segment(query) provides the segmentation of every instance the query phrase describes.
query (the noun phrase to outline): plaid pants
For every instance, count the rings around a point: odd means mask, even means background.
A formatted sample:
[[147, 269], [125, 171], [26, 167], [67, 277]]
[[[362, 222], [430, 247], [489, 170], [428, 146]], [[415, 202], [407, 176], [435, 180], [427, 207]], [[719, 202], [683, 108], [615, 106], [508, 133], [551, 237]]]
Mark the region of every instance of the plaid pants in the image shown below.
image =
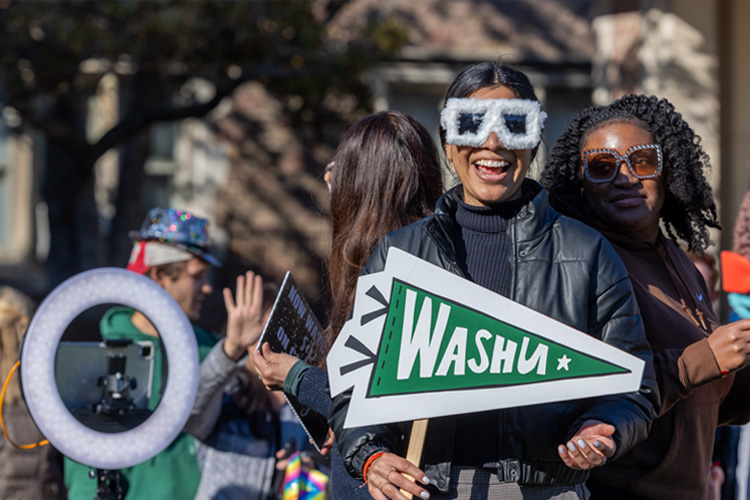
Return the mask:
[[431, 500], [589, 500], [589, 493], [584, 484], [570, 485], [541, 485], [510, 483], [499, 482], [496, 473], [489, 469], [482, 469], [470, 467], [451, 467], [450, 491], [444, 495], [431, 488]]

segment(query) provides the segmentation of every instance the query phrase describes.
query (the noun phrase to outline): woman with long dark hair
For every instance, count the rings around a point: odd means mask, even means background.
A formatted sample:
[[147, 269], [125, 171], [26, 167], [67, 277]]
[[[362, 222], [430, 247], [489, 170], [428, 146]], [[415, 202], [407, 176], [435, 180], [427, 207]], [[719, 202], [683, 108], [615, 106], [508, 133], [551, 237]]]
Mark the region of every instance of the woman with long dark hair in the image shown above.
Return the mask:
[[[391, 231], [409, 224], [431, 213], [437, 200], [443, 192], [442, 174], [436, 147], [428, 131], [413, 117], [400, 111], [385, 111], [365, 117], [349, 129], [342, 138], [327, 173], [331, 193], [330, 214], [332, 225], [332, 245], [329, 275], [331, 302], [328, 325], [325, 332], [329, 348], [333, 344], [350, 311], [358, 278], [366, 261], [384, 235]], [[292, 356], [271, 352], [266, 343], [260, 353], [253, 353], [253, 360], [267, 386], [274, 389], [282, 389], [319, 414], [328, 417], [331, 401], [328, 391], [328, 376], [322, 367], [312, 367]], [[371, 498], [361, 483], [347, 474], [338, 451], [334, 449], [331, 457], [333, 498]]]
[[436, 149], [428, 132], [414, 117], [398, 111], [388, 111], [366, 117], [351, 128], [342, 139], [334, 158], [335, 163], [331, 172], [331, 200], [332, 246], [329, 270], [332, 300], [327, 331], [329, 343], [333, 342], [348, 316], [352, 303], [357, 280], [365, 263], [384, 235], [432, 213], [435, 203], [443, 192], [442, 175]]
[[[406, 498], [399, 489], [421, 498], [482, 499], [585, 499], [588, 471], [625, 452], [647, 434], [657, 400], [650, 353], [626, 271], [611, 246], [595, 231], [556, 212], [548, 205], [545, 189], [526, 177], [540, 140], [544, 116], [529, 80], [523, 72], [499, 63], [488, 62], [469, 67], [458, 75], [448, 90], [441, 118], [442, 138], [449, 167], [454, 169], [462, 183], [440, 198], [434, 214], [386, 236], [368, 261], [362, 273], [383, 271], [388, 249], [394, 246], [642, 358], [647, 363], [640, 392], [574, 401], [545, 404], [430, 419], [420, 469], [403, 459], [409, 428], [404, 424], [344, 428], [351, 390], [335, 397], [330, 421], [346, 468], [353, 477], [366, 480], [371, 495], [377, 500]], [[403, 476], [416, 478], [424, 488]]]
[[627, 499], [706, 499], [716, 425], [746, 422], [750, 416], [747, 396], [750, 371], [737, 371], [750, 361], [750, 319], [719, 327], [705, 281], [675, 240], [685, 241], [692, 252], [702, 253], [710, 243], [709, 228], [720, 228], [712, 192], [703, 171], [710, 165], [699, 138], [668, 100], [646, 95], [626, 95], [608, 106], [590, 108], [575, 115], [553, 146], [541, 180], [550, 193], [550, 203], [561, 212], [582, 221], [600, 231], [612, 243], [627, 268], [644, 322], [646, 334], [654, 353], [654, 363], [661, 396], [661, 411], [647, 439], [616, 461], [593, 472], [588, 485], [593, 497], [610, 500]]

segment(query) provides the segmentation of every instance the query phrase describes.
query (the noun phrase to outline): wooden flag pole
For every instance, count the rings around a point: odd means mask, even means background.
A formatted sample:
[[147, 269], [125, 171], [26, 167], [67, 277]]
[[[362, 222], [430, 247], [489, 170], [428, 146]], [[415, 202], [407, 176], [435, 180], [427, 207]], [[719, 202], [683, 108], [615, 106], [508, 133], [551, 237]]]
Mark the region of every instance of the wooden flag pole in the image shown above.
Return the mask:
[[[429, 419], [421, 419], [419, 420], [415, 420], [413, 423], [406, 459], [417, 467], [420, 465], [422, 453], [424, 445], [425, 437], [428, 425]], [[414, 498], [412, 494], [401, 489], [401, 493], [405, 495], [408, 499]], [[410, 481], [416, 481], [411, 476], [405, 475]]]

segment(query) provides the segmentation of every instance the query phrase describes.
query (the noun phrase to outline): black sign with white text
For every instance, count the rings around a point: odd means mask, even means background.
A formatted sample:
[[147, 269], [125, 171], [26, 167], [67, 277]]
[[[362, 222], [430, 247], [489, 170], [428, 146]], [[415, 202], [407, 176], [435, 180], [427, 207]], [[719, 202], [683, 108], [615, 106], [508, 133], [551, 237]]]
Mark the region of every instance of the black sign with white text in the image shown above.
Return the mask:
[[[272, 351], [278, 353], [287, 353], [300, 359], [312, 366], [319, 366], [326, 353], [326, 343], [322, 333], [322, 327], [294, 281], [290, 272], [287, 272], [266, 325], [258, 343], [258, 348], [267, 341]], [[295, 397], [285, 394], [287, 400], [315, 445], [319, 451], [325, 440], [328, 429], [326, 417], [311, 410], [300, 403]]]

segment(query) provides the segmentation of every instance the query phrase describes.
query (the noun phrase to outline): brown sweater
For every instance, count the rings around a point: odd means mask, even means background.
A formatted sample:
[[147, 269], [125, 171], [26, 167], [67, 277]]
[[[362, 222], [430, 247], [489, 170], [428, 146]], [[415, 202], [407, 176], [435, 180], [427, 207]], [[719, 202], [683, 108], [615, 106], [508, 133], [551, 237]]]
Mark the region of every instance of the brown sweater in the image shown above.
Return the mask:
[[708, 335], [718, 326], [703, 279], [686, 254], [673, 242], [660, 234], [655, 245], [636, 241], [599, 228], [614, 246], [627, 268], [642, 315], [648, 340], [654, 352], [654, 362], [663, 406], [661, 416], [654, 422], [648, 438], [622, 457], [604, 467], [593, 471], [588, 485], [592, 493], [592, 500], [647, 499], [705, 500], [707, 493], [707, 479], [717, 424], [741, 424], [750, 418], [750, 399], [746, 396], [750, 387], [750, 369], [722, 378], [707, 339]]

